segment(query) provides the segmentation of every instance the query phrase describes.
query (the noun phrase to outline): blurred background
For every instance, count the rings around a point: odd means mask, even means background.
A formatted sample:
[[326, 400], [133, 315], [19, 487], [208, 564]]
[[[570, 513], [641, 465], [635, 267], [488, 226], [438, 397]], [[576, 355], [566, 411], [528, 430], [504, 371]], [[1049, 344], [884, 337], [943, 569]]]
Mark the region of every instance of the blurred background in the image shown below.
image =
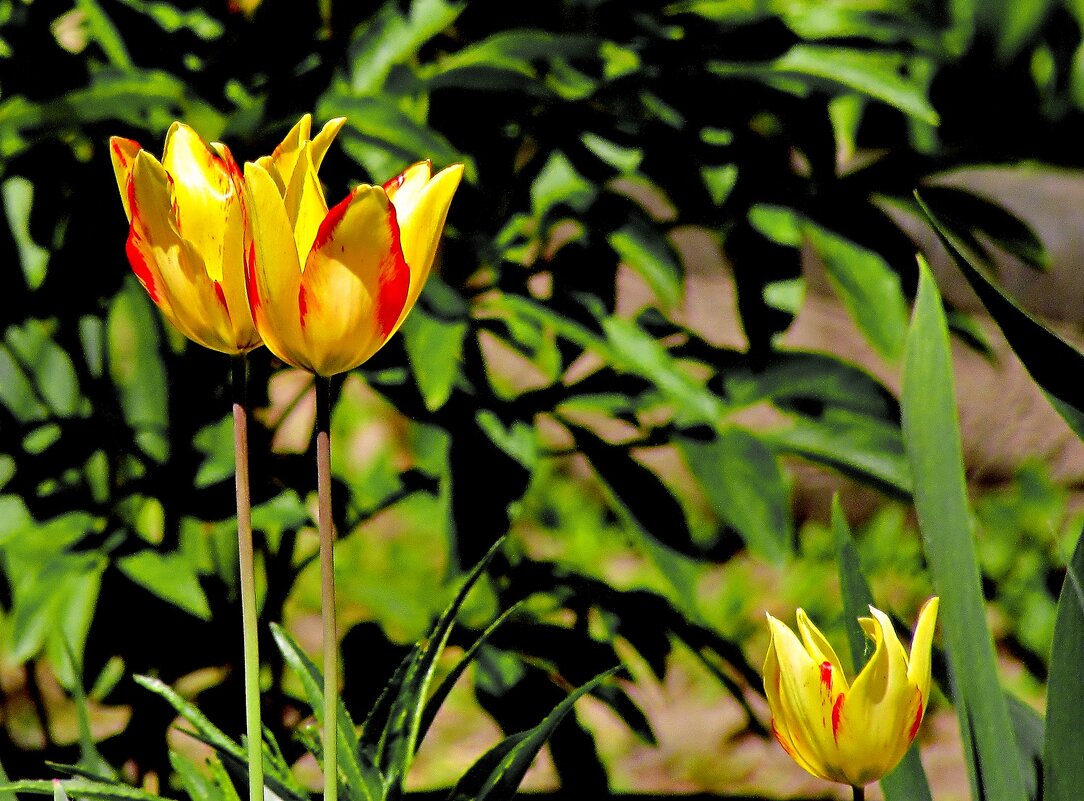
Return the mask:
[[[169, 727], [174, 711], [130, 679], [148, 673], [171, 684], [232, 736], [244, 729], [228, 358], [186, 342], [155, 310], [124, 259], [126, 225], [107, 151], [110, 135], [134, 138], [156, 155], [173, 119], [229, 145], [239, 162], [267, 154], [303, 113], [349, 120], [320, 170], [332, 200], [360, 182], [383, 182], [417, 159], [466, 164], [434, 276], [400, 334], [371, 361], [334, 384], [333, 461], [343, 692], [348, 708], [367, 709], [409, 644], [423, 635], [470, 566], [504, 533], [510, 540], [462, 616], [464, 643], [502, 608], [526, 601], [485, 648], [438, 718], [409, 783], [421, 792], [447, 786], [500, 735], [533, 725], [574, 685], [624, 659], [631, 678], [586, 700], [558, 730], [524, 787], [555, 798], [692, 793], [723, 798], [822, 798], [836, 791], [800, 771], [769, 736], [758, 671], [767, 645], [764, 611], [789, 621], [802, 605], [846, 654], [828, 506], [839, 491], [878, 604], [908, 628], [930, 590], [914, 520], [896, 396], [918, 251], [929, 256], [950, 306], [964, 442], [986, 597], [1006, 683], [1041, 711], [1057, 595], [1081, 522], [1084, 451], [1002, 339], [918, 212], [913, 190], [959, 231], [1012, 295], [1070, 339], [1081, 339], [1084, 246], [1084, 4], [1078, 0], [548, 0], [531, 3], [436, 0], [0, 0], [0, 654], [0, 762], [12, 778], [53, 776], [47, 763], [77, 761], [80, 695], [89, 698], [89, 737], [129, 781], [173, 796], [168, 747], [197, 754], [200, 744]], [[316, 770], [290, 735], [307, 712], [265, 626], [280, 621], [315, 655], [319, 642], [312, 379], [259, 350], [251, 356], [252, 470], [263, 632], [265, 722], [312, 782]], [[936, 799], [968, 797], [955, 716], [937, 695], [920, 739]]]

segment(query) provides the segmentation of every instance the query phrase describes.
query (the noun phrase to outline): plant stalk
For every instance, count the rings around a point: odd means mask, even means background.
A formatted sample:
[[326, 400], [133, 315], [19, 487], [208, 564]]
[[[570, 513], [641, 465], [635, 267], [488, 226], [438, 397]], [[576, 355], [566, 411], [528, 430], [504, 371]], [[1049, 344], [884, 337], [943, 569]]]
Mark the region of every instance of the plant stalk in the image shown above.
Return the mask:
[[249, 801], [263, 801], [264, 780], [262, 754], [261, 698], [259, 682], [258, 614], [256, 594], [253, 539], [252, 535], [247, 422], [247, 358], [244, 353], [233, 357], [231, 376], [234, 425], [235, 473], [240, 591], [242, 610], [243, 644], [243, 670], [245, 694], [248, 753]]
[[853, 801], [864, 801], [865, 797], [864, 787], [852, 786], [853, 796]]
[[337, 669], [337, 640], [334, 571], [334, 535], [331, 504], [330, 424], [331, 409], [330, 394], [330, 378], [317, 376], [315, 380], [317, 409], [316, 426], [318, 488], [318, 518], [321, 582], [321, 601], [323, 632], [324, 718], [323, 722], [324, 780], [324, 801], [337, 801], [337, 712], [338, 692]]

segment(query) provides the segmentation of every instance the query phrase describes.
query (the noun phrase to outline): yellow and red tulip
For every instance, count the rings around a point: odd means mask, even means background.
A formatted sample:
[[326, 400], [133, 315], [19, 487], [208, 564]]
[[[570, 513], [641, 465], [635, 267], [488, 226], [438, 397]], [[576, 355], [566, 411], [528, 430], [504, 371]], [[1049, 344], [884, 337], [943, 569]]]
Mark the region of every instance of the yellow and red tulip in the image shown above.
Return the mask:
[[382, 186], [360, 185], [329, 210], [317, 173], [326, 151], [345, 120], [332, 120], [312, 139], [310, 116], [304, 116], [271, 155], [245, 165], [246, 231], [246, 277], [252, 317], [267, 347], [285, 362], [326, 377], [349, 370], [369, 359], [399, 327], [417, 299], [429, 274], [453, 195], [462, 176], [462, 165], [452, 165], [434, 176], [428, 162], [418, 163]]
[[773, 733], [790, 756], [805, 770], [820, 778], [859, 787], [883, 777], [899, 763], [916, 735], [928, 702], [931, 673], [931, 649], [939, 601], [935, 596], [921, 610], [908, 657], [886, 614], [870, 606], [872, 617], [859, 619], [862, 627], [875, 644], [874, 654], [852, 683], [848, 682], [834, 649], [801, 609], [796, 612], [801, 639], [786, 625], [768, 614], [771, 639], [763, 670], [764, 685], [772, 718]]
[[242, 175], [228, 148], [218, 142], [208, 146], [190, 127], [176, 121], [168, 130], [161, 162], [132, 139], [112, 137], [110, 151], [124, 209], [130, 223], [126, 251], [132, 269], [167, 319], [188, 338], [209, 348], [231, 354], [244, 353], [262, 344], [249, 310], [244, 283], [242, 185]]

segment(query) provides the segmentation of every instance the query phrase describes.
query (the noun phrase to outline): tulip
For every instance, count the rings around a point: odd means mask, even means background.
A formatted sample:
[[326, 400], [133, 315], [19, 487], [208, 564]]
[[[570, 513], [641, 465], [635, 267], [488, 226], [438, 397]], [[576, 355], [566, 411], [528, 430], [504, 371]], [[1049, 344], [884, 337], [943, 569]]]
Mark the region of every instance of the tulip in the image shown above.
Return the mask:
[[170, 322], [189, 339], [214, 350], [235, 355], [242, 354], [262, 344], [249, 311], [244, 282], [242, 184], [241, 172], [226, 146], [216, 142], [209, 146], [189, 127], [176, 121], [167, 133], [161, 162], [132, 139], [111, 137], [110, 148], [115, 175], [129, 226], [126, 251], [131, 267], [150, 296]]
[[803, 769], [820, 778], [859, 788], [886, 775], [900, 762], [919, 729], [928, 701], [931, 673], [931, 648], [939, 601], [935, 596], [921, 610], [908, 657], [885, 613], [871, 606], [872, 617], [858, 620], [875, 645], [874, 654], [850, 685], [833, 648], [801, 609], [796, 612], [801, 641], [786, 624], [768, 615], [771, 640], [763, 669], [764, 685], [771, 714], [773, 733], [786, 751]]
[[454, 165], [433, 176], [430, 162], [419, 162], [382, 186], [360, 185], [329, 210], [317, 173], [326, 151], [345, 120], [335, 118], [310, 140], [311, 117], [304, 116], [271, 155], [245, 165], [246, 231], [246, 278], [253, 319], [267, 347], [284, 362], [326, 377], [353, 369], [371, 357], [400, 326], [417, 299], [428, 276], [452, 198], [462, 176], [463, 165]]

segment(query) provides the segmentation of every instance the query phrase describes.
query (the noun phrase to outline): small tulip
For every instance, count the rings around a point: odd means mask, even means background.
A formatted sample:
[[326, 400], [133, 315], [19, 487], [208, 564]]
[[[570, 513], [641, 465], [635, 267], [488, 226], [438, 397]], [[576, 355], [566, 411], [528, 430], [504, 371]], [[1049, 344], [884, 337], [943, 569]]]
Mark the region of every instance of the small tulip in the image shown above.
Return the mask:
[[428, 277], [453, 195], [462, 176], [463, 165], [452, 165], [434, 176], [428, 162], [418, 163], [382, 186], [360, 185], [329, 210], [317, 172], [328, 148], [345, 121], [335, 118], [310, 140], [311, 117], [304, 116], [271, 155], [245, 165], [246, 227], [246, 278], [253, 319], [267, 347], [284, 362], [326, 377], [352, 369], [370, 358], [400, 326], [417, 299]]
[[850, 685], [831, 645], [801, 609], [796, 612], [801, 641], [788, 626], [768, 614], [771, 639], [763, 670], [764, 685], [771, 714], [773, 732], [784, 749], [803, 769], [820, 778], [859, 787], [879, 779], [892, 770], [903, 757], [919, 729], [928, 700], [931, 677], [931, 650], [939, 600], [935, 596], [922, 607], [908, 658], [886, 614], [871, 606], [872, 617], [858, 620], [875, 645], [874, 654]]
[[242, 175], [228, 148], [220, 143], [207, 144], [189, 127], [176, 121], [167, 133], [161, 162], [133, 140], [112, 136], [110, 150], [121, 199], [130, 224], [126, 250], [131, 267], [150, 296], [170, 322], [189, 339], [214, 350], [234, 355], [244, 353], [262, 344], [250, 314], [244, 285]]

